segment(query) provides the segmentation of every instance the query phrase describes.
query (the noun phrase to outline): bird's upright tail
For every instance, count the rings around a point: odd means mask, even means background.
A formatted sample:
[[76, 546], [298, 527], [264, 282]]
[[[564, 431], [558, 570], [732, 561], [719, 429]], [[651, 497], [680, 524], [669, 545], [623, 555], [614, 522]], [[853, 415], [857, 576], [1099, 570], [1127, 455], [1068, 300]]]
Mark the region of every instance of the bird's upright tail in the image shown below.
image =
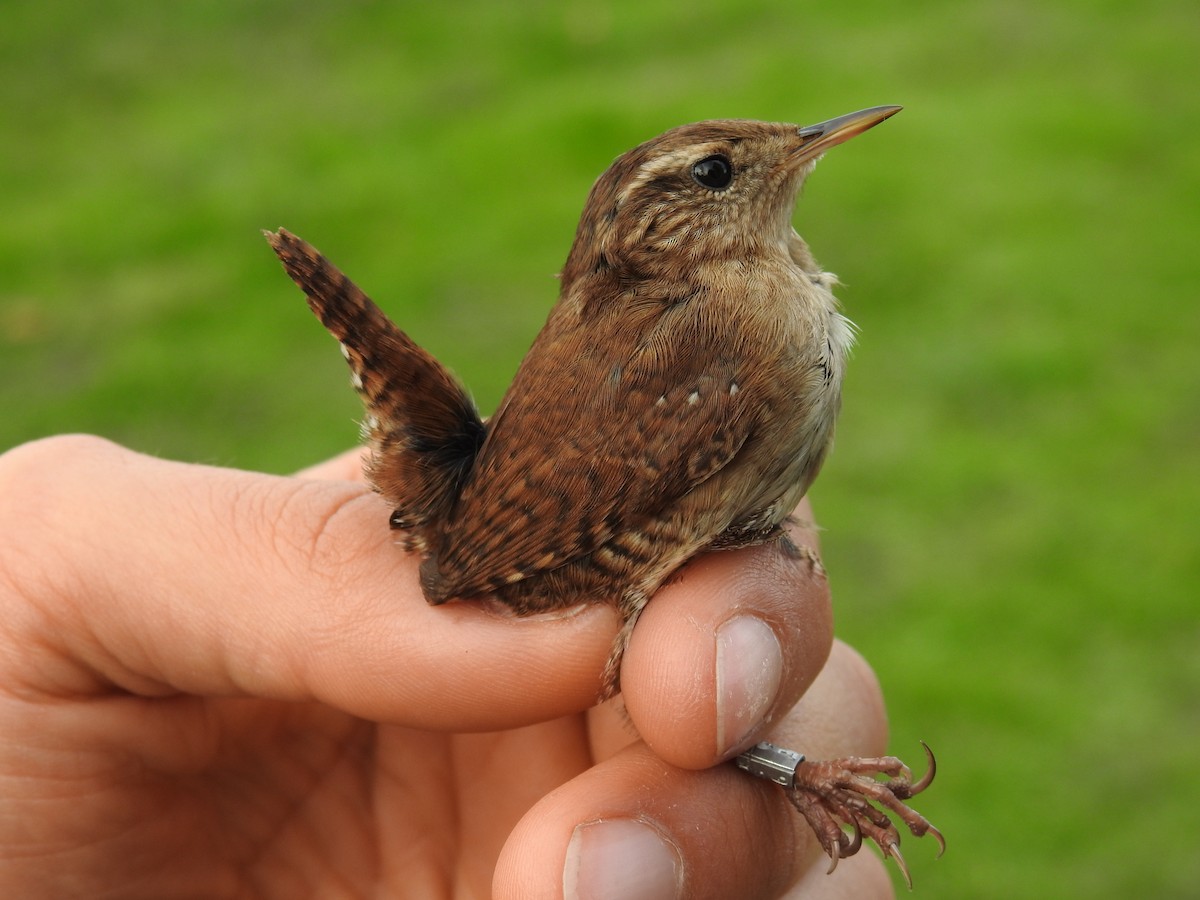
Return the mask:
[[428, 539], [456, 498], [458, 487], [473, 463], [486, 432], [472, 399], [449, 371], [394, 324], [373, 301], [311, 245], [287, 231], [263, 232], [293, 281], [305, 292], [311, 309], [340, 344], [352, 372], [352, 382], [365, 404], [363, 435], [372, 453], [366, 472], [375, 489], [395, 505], [391, 526], [407, 531], [406, 544], [413, 549], [424, 550]]

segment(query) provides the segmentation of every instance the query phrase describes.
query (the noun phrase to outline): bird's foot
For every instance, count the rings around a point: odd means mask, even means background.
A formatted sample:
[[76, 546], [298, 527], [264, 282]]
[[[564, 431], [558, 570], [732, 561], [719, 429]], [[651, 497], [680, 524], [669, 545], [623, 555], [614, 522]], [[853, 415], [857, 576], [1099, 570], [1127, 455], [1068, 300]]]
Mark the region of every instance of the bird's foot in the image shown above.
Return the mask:
[[[945, 841], [939, 830], [904, 801], [920, 793], [930, 785], [936, 772], [936, 761], [928, 746], [922, 743], [928, 759], [928, 771], [915, 783], [909, 768], [896, 757], [859, 758], [855, 757], [818, 761], [804, 761], [797, 766], [792, 786], [784, 786], [789, 799], [813, 829], [823, 849], [831, 857], [830, 873], [834, 870], [839, 859], [853, 855], [861, 847], [864, 837], [876, 843], [885, 857], [894, 857], [910, 889], [911, 880], [906, 864], [899, 851], [900, 835], [887, 813], [891, 813], [917, 837], [931, 833], [939, 845], [939, 857], [945, 848]], [[879, 775], [888, 776], [886, 781], [876, 780]]]
[[[829, 872], [833, 872], [839, 859], [853, 855], [860, 849], [864, 837], [876, 843], [886, 857], [894, 858], [910, 888], [911, 879], [904, 860], [899, 851], [900, 835], [887, 813], [892, 813], [917, 837], [932, 833], [944, 853], [945, 843], [940, 831], [904, 802], [927, 788], [936, 774], [936, 761], [928, 746], [922, 743], [928, 759], [928, 771], [915, 783], [910, 769], [896, 757], [859, 758], [853, 757], [809, 762], [801, 754], [767, 743], [762, 743], [741, 754], [735, 761], [738, 766], [752, 775], [772, 781], [781, 786], [794, 806], [806, 819], [831, 862]], [[886, 781], [877, 780], [880, 775], [888, 776]]]

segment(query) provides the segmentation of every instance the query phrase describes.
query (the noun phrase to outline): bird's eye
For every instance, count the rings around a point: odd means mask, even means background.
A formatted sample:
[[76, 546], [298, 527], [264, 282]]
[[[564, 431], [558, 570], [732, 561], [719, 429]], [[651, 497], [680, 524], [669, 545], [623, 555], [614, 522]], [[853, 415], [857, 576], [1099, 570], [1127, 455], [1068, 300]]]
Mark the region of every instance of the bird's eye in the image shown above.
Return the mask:
[[702, 186], [716, 190], [721, 190], [729, 186], [733, 177], [733, 168], [729, 160], [724, 155], [713, 155], [696, 162], [692, 167], [691, 171], [693, 179]]

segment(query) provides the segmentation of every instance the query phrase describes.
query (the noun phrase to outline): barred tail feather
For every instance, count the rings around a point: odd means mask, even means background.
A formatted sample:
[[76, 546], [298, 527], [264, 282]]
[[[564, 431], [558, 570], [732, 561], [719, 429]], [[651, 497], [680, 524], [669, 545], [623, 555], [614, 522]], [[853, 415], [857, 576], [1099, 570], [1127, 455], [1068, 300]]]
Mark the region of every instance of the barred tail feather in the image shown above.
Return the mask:
[[311, 245], [287, 231], [263, 232], [293, 281], [305, 292], [311, 309], [340, 344], [365, 407], [364, 438], [372, 451], [366, 474], [375, 488], [397, 508], [391, 519], [393, 527], [407, 530], [409, 546], [424, 550], [428, 536], [444, 518], [483, 441], [486, 429], [469, 395], [445, 367], [394, 324], [373, 301]]

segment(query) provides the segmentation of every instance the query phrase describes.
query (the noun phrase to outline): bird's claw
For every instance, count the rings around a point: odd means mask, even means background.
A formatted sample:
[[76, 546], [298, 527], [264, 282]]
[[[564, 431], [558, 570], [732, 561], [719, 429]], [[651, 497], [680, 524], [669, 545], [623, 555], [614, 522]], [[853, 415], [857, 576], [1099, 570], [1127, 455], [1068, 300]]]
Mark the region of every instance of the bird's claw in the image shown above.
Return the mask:
[[[932, 835], [939, 845], [939, 857], [945, 848], [944, 838], [938, 829], [904, 801], [924, 791], [931, 783], [936, 772], [936, 761], [929, 747], [922, 742], [928, 759], [928, 770], [919, 780], [913, 781], [911, 771], [896, 757], [859, 758], [855, 757], [818, 761], [803, 761], [797, 766], [792, 784], [784, 788], [788, 798], [813, 829], [822, 848], [832, 861], [828, 872], [833, 872], [839, 859], [854, 855], [866, 839], [876, 844], [885, 856], [895, 860], [907, 885], [911, 888], [911, 877], [904, 859], [899, 850], [900, 834], [887, 813], [892, 814], [916, 836]], [[878, 775], [887, 776], [887, 780], [877, 780]]]

